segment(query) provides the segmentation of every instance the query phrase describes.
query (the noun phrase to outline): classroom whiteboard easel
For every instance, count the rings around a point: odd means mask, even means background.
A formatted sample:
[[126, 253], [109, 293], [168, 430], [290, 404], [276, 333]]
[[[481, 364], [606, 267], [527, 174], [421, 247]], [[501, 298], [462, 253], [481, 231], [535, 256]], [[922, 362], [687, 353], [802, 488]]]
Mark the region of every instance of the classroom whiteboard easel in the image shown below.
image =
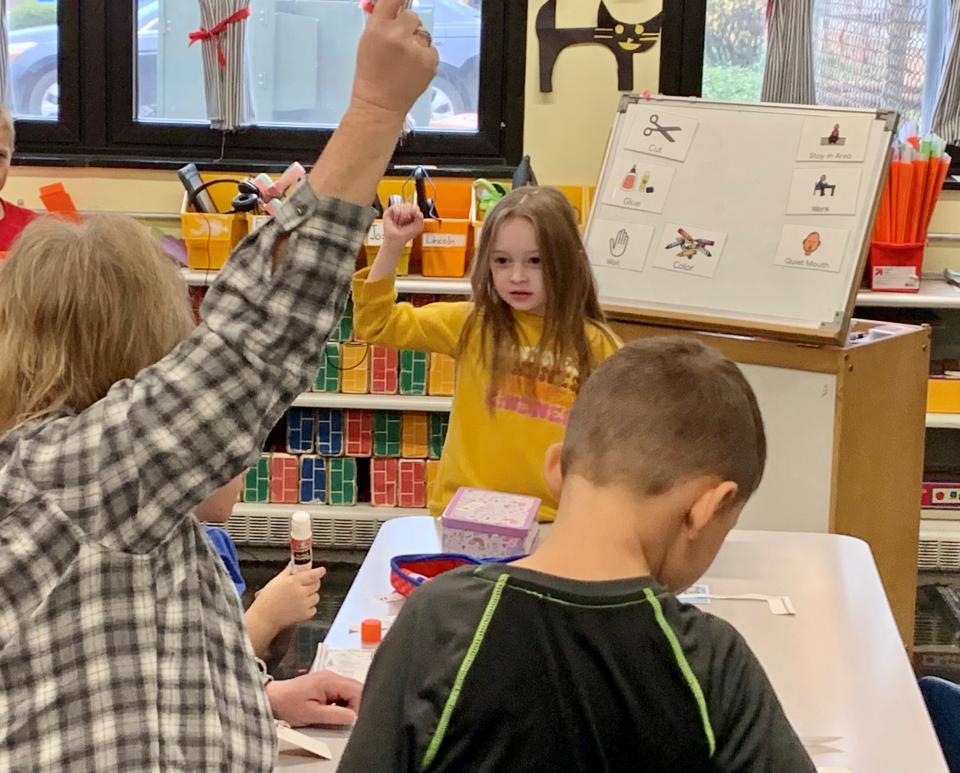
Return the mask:
[[884, 179], [897, 116], [893, 112], [785, 105], [712, 102], [691, 98], [624, 96], [611, 133], [584, 240], [604, 306], [612, 315], [691, 327], [823, 342], [841, 342], [845, 337], [869, 247], [875, 209]]

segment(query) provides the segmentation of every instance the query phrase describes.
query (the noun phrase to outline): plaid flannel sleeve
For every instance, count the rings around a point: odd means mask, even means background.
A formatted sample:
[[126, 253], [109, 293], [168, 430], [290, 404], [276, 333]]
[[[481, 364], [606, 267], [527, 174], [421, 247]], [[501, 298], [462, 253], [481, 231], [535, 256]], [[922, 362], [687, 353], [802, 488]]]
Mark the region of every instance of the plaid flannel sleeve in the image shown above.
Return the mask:
[[[106, 397], [79, 415], [48, 422], [23, 458], [33, 481], [52, 495], [83, 530], [106, 545], [130, 552], [147, 552], [168, 534], [172, 519], [182, 517], [214, 489], [242, 472], [257, 454], [266, 436], [296, 395], [307, 387], [319, 364], [320, 350], [343, 312], [360, 242], [373, 216], [373, 210], [318, 196], [304, 183], [270, 222], [239, 244], [207, 295], [202, 310], [204, 322], [168, 356], [131, 379], [115, 384]], [[276, 271], [272, 271], [272, 253], [283, 245], [286, 255]]]

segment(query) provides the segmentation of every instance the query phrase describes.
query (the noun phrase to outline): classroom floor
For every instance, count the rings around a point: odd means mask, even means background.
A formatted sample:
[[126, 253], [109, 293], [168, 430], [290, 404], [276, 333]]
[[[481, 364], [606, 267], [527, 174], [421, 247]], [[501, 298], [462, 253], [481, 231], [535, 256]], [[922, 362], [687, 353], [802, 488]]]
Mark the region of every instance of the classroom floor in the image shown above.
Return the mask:
[[[289, 678], [309, 670], [316, 652], [317, 644], [322, 642], [359, 569], [359, 560], [328, 560], [314, 562], [327, 568], [327, 574], [323, 582], [320, 601], [315, 618], [297, 626], [286, 652], [280, 660], [268, 664], [272, 675], [276, 678]], [[247, 586], [243, 599], [245, 609], [254, 598], [254, 593], [276, 575], [286, 565], [289, 555], [272, 556], [263, 554], [246, 556], [241, 551], [241, 570]]]

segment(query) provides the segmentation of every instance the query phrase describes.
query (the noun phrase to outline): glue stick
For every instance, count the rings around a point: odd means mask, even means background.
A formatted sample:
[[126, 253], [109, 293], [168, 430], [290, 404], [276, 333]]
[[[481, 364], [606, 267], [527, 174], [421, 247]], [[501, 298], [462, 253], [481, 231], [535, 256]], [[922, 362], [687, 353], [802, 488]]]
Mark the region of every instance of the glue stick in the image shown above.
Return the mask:
[[313, 566], [312, 545], [312, 536], [311, 519], [309, 513], [305, 511], [296, 511], [291, 517], [291, 538], [290, 542], [291, 556], [291, 572], [296, 573], [301, 570], [309, 569]]

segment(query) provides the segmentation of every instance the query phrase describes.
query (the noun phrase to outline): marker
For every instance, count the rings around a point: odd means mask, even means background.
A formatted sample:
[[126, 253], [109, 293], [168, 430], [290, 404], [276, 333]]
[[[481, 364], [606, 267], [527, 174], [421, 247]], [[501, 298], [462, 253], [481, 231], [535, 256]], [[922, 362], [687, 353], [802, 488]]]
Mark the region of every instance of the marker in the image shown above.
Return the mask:
[[297, 573], [298, 571], [311, 569], [313, 565], [312, 546], [312, 531], [310, 515], [305, 511], [296, 511], [291, 518], [291, 537], [290, 541], [291, 559], [291, 573]]

